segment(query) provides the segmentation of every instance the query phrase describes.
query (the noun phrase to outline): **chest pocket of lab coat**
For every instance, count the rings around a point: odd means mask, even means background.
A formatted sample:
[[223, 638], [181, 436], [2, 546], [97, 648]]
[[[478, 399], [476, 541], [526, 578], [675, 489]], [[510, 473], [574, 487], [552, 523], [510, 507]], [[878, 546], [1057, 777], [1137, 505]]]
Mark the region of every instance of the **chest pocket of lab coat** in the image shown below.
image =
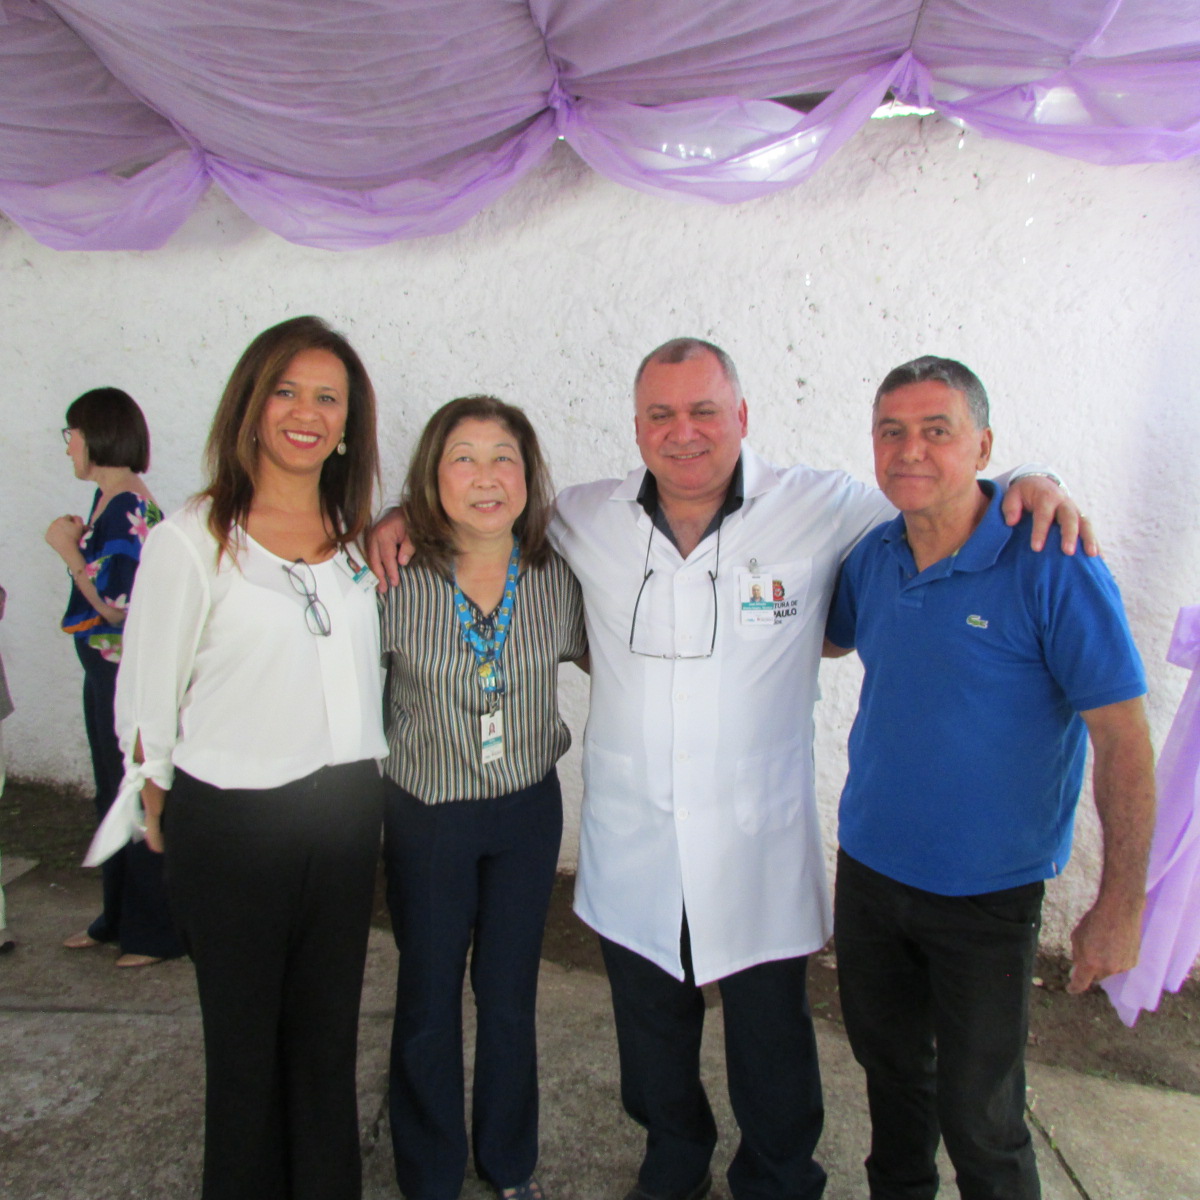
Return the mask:
[[[812, 559], [804, 559], [781, 563], [757, 564], [757, 573], [770, 577], [774, 610], [774, 625], [744, 624], [742, 606], [749, 567], [742, 566], [730, 571], [722, 604], [728, 602], [733, 613], [738, 637], [750, 641], [782, 637], [799, 628], [803, 621], [809, 592], [812, 573]], [[726, 575], [722, 564], [721, 575]]]

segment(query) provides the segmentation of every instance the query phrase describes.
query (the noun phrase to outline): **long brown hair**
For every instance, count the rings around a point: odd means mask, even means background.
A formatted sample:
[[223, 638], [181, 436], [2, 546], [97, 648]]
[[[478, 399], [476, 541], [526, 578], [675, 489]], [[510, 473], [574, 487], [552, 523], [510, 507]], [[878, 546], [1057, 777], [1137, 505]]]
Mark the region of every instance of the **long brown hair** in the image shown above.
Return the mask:
[[279, 323], [258, 335], [241, 356], [225, 388], [209, 434], [205, 454], [210, 483], [199, 495], [211, 502], [208, 524], [221, 553], [235, 554], [233, 528], [246, 523], [254, 493], [257, 464], [257, 432], [265, 405], [292, 358], [307, 349], [331, 351], [345, 366], [349, 388], [345, 435], [346, 454], [331, 454], [323, 464], [319, 484], [322, 510], [329, 524], [333, 541], [341, 548], [358, 543], [369, 524], [379, 473], [374, 390], [361, 360], [345, 338], [316, 316], [302, 316]]
[[438, 480], [439, 465], [451, 432], [465, 419], [495, 420], [516, 438], [524, 465], [527, 500], [526, 507], [512, 527], [519, 542], [522, 562], [528, 566], [540, 566], [551, 553], [546, 533], [554, 511], [553, 486], [533, 427], [523, 410], [489, 395], [471, 395], [450, 401], [431, 416], [421, 435], [409, 466], [402, 498], [409, 537], [415, 548], [413, 562], [449, 576], [454, 556], [453, 528], [441, 502]]

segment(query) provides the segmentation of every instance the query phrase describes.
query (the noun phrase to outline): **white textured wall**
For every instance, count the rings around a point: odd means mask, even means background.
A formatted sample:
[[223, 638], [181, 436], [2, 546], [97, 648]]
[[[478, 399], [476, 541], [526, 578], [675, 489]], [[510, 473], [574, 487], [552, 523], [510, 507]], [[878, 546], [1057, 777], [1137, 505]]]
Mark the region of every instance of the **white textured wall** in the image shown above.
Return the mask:
[[[155, 440], [150, 485], [168, 510], [199, 486], [199, 453], [222, 382], [251, 335], [286, 316], [315, 311], [345, 330], [363, 355], [380, 392], [387, 491], [396, 489], [415, 433], [431, 410], [457, 394], [488, 389], [527, 407], [543, 434], [559, 485], [625, 472], [636, 463], [628, 382], [641, 353], [674, 334], [698, 334], [723, 344], [739, 364], [749, 401], [751, 440], [776, 461], [843, 467], [869, 478], [868, 406], [875, 382], [894, 364], [925, 351], [959, 357], [979, 371], [993, 398], [997, 466], [1035, 457], [1060, 466], [1099, 525], [1150, 671], [1153, 730], [1160, 746], [1186, 680], [1162, 661], [1177, 607], [1200, 600], [1200, 539], [1194, 507], [1200, 330], [1200, 162], [1103, 169], [960, 133], [942, 122], [907, 118], [871, 124], [810, 184], [773, 198], [728, 209], [667, 202], [622, 189], [590, 173], [564, 148], [501, 202], [454, 235], [342, 255], [294, 247], [263, 231], [214, 193], [166, 248], [152, 253], [54, 253], [0, 221], [0, 374], [6, 392], [0, 429], [0, 578], [11, 594], [0, 636], [18, 711], [4, 728], [13, 773], [82, 782], [88, 775], [76, 658], [57, 627], [68, 581], [41, 534], [54, 515], [84, 509], [90, 491], [73, 479], [57, 433], [68, 401], [92, 385], [123, 385], [145, 407]], [[816, 761], [829, 841], [858, 684], [855, 664], [826, 664]], [[1046, 939], [1057, 946], [1095, 887], [1097, 833], [1090, 809], [1082, 817], [1075, 862], [1053, 891]], [[565, 706], [577, 732], [586, 712], [583, 686], [567, 675]], [[562, 764], [568, 795], [578, 814], [578, 758]], [[570, 818], [563, 863], [574, 863], [576, 820]]]

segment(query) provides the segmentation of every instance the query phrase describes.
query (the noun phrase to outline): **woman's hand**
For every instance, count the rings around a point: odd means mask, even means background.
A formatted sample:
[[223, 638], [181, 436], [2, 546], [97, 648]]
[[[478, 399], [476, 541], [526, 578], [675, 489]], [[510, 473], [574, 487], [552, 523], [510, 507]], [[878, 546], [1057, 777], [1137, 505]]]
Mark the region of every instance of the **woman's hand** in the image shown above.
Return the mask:
[[63, 559], [79, 592], [108, 625], [119, 626], [124, 622], [126, 614], [124, 610], [107, 603], [100, 594], [86, 570], [87, 563], [79, 547], [85, 528], [84, 520], [78, 515], [67, 515], [55, 519], [47, 529], [45, 540]]
[[143, 785], [141, 796], [145, 817], [145, 840], [148, 847], [156, 853], [163, 853], [164, 845], [161, 827], [161, 819], [166, 793], [158, 784], [148, 779]]
[[85, 526], [82, 517], [75, 515], [65, 515], [54, 520], [46, 531], [45, 540], [63, 559], [67, 566], [73, 570], [84, 564], [79, 545]]
[[161, 854], [165, 851], [161, 827], [161, 816], [151, 816], [148, 812], [145, 819], [145, 843], [153, 853]]

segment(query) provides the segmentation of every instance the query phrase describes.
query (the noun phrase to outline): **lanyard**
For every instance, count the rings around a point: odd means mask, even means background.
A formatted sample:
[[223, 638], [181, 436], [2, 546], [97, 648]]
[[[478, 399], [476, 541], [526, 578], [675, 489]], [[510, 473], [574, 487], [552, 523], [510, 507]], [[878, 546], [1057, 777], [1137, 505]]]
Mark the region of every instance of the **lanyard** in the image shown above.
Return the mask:
[[470, 604], [455, 581], [454, 590], [454, 604], [463, 637], [475, 654], [478, 678], [489, 703], [489, 711], [496, 711], [503, 688], [499, 675], [500, 661], [511, 623], [519, 566], [519, 540], [514, 536], [512, 553], [510, 558], [503, 595], [497, 610], [490, 637], [486, 639], [481, 635], [472, 617]]

